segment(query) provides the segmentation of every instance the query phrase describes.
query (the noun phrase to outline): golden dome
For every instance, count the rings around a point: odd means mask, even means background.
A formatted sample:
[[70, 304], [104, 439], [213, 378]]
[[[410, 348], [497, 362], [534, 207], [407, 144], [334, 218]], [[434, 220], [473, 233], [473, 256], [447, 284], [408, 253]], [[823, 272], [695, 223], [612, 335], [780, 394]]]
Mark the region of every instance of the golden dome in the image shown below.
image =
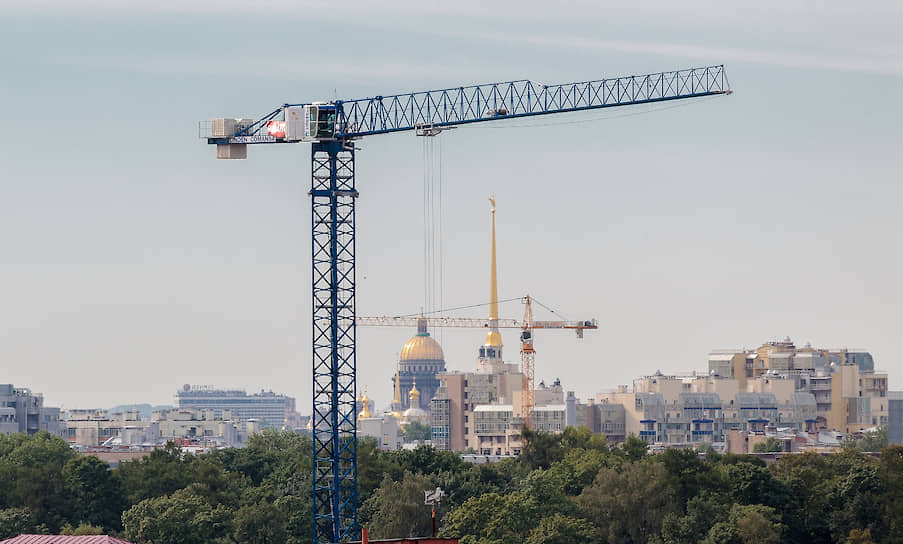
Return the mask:
[[418, 400], [420, 396], [420, 392], [419, 391], [416, 387], [416, 378], [414, 378], [413, 381], [412, 388], [409, 392], [409, 398], [412, 402]]
[[426, 333], [424, 334], [419, 334], [409, 340], [403, 347], [400, 354], [400, 361], [425, 360], [444, 360], [444, 354], [442, 349], [437, 341]]

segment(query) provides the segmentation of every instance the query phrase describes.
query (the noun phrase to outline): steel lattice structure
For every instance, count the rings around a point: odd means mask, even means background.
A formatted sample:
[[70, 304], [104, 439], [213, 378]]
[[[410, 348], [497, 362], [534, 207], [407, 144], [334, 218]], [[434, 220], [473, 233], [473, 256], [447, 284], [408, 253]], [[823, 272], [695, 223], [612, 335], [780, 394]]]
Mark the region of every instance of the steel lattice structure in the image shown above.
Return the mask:
[[494, 118], [518, 118], [545, 114], [570, 112], [631, 104], [638, 104], [707, 95], [728, 89], [723, 65], [677, 71], [554, 85], [545, 85], [525, 80], [480, 85], [339, 102], [340, 108], [338, 133], [352, 137], [408, 130], [421, 126], [443, 127], [484, 121]]
[[[444, 127], [535, 116], [727, 94], [731, 91], [722, 65], [684, 70], [555, 85], [545, 85], [525, 80], [376, 97], [305, 104], [285, 104], [259, 119], [215, 119], [198, 132], [210, 144], [217, 144], [217, 158], [245, 158], [247, 144], [313, 142], [311, 200], [312, 211], [313, 389], [313, 473], [314, 543], [336, 543], [357, 537], [357, 516], [355, 308], [355, 181], [353, 140], [365, 136], [415, 130], [424, 135], [437, 135]], [[289, 113], [307, 122], [308, 110], [311, 116], [302, 133], [288, 118]], [[550, 321], [547, 328], [572, 328]]]
[[340, 141], [313, 143], [311, 196], [312, 216], [313, 369], [313, 490], [314, 542], [339, 542], [354, 538], [357, 526], [356, 359], [355, 346], [355, 204], [354, 149]]
[[[723, 65], [563, 84], [546, 85], [528, 80], [521, 80], [350, 100], [334, 100], [337, 113], [334, 137], [338, 139], [356, 138], [371, 135], [413, 130], [424, 127], [437, 128], [489, 121], [605, 108], [726, 94], [731, 91]], [[267, 122], [282, 118], [285, 108], [306, 104], [285, 104], [231, 136], [213, 137], [207, 132], [201, 134], [214, 144], [250, 144], [283, 143], [290, 141], [267, 133]]]

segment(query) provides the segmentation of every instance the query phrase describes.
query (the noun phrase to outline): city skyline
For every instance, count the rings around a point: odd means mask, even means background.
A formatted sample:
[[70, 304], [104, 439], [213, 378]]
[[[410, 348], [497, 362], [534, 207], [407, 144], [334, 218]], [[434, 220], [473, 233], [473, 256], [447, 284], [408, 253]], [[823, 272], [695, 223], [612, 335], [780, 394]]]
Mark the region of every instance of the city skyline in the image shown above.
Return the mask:
[[[582, 2], [551, 12], [509, 2], [504, 29], [473, 1], [450, 6], [410, 2], [386, 10], [350, 9], [340, 20], [348, 35], [325, 56], [316, 45], [332, 41], [338, 17], [309, 3], [271, 2], [252, 14], [230, 1], [211, 18], [208, 2], [131, 7], [99, 0], [77, 7], [51, 1], [11, 4], [0, 25], [0, 52], [10, 84], [0, 88], [11, 129], [0, 133], [4, 170], [0, 183], [0, 237], [4, 290], [0, 345], [5, 381], [29, 387], [54, 405], [81, 406], [82, 397], [101, 405], [171, 402], [171, 391], [185, 382], [272, 389], [294, 397], [307, 414], [311, 390], [309, 148], [251, 149], [247, 162], [214, 161], [212, 149], [196, 138], [195, 121], [220, 116], [257, 116], [286, 101], [333, 99], [519, 78], [564, 81], [724, 63], [735, 94], [678, 107], [654, 107], [451, 131], [442, 135], [445, 302], [454, 308], [488, 301], [488, 193], [498, 196], [499, 297], [505, 299], [530, 294], [570, 318], [598, 317], [600, 329], [577, 342], [569, 334], [537, 333], [536, 380], [559, 377], [584, 399], [602, 388], [630, 382], [633, 375], [703, 367], [708, 351], [744, 347], [789, 335], [798, 343], [869, 350], [892, 382], [903, 370], [896, 343], [902, 306], [899, 201], [900, 110], [890, 100], [903, 89], [903, 41], [896, 29], [903, 7], [889, 1], [862, 6], [776, 2], [740, 7], [699, 2], [678, 7], [662, 2], [629, 8]], [[422, 144], [412, 136], [397, 135], [362, 142], [358, 214], [358, 314], [409, 315], [422, 307]], [[358, 334], [358, 382], [381, 405], [390, 398], [395, 355], [415, 331], [362, 328]], [[438, 334], [449, 369], [472, 370], [483, 335], [479, 331], [447, 330]], [[298, 23], [308, 23], [300, 54], [285, 47]], [[252, 44], [223, 41], [224, 35], [243, 35], [250, 28], [267, 28]], [[502, 332], [509, 360], [517, 361], [518, 334]], [[521, 306], [501, 307], [501, 317], [521, 318]]]

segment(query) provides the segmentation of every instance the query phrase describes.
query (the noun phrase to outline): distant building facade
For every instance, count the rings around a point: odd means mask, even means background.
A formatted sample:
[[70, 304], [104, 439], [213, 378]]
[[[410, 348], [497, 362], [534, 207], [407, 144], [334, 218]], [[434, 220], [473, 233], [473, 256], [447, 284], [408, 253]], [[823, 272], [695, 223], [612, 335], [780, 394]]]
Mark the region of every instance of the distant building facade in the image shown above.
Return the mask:
[[213, 446], [228, 447], [238, 447], [243, 445], [249, 436], [261, 430], [260, 425], [254, 420], [243, 422], [232, 418], [228, 410], [224, 411], [224, 417], [216, 417], [213, 410], [175, 409], [154, 411], [150, 419], [142, 418], [138, 412], [111, 413], [106, 410], [92, 410], [69, 410], [63, 437], [71, 444], [88, 448], [101, 445], [113, 447], [158, 446], [172, 440], [197, 440]]
[[[519, 405], [523, 376], [514, 364], [507, 364], [496, 373], [470, 372], [450, 372], [439, 375], [439, 387], [435, 396], [431, 402], [430, 421], [434, 447], [454, 451], [479, 450], [475, 423], [475, 412], [479, 406], [505, 404], [510, 412], [512, 405]], [[519, 407], [516, 416], [520, 418]]]
[[207, 386], [192, 386], [187, 384], [175, 394], [178, 409], [207, 411], [212, 409], [215, 418], [222, 419], [224, 412], [228, 412], [231, 419], [236, 419], [242, 422], [256, 421], [263, 427], [287, 427], [297, 429], [301, 427], [300, 416], [296, 410], [295, 398], [269, 391], [263, 391], [249, 395], [245, 390], [229, 390], [217, 389]]
[[769, 380], [787, 380], [794, 391], [810, 393], [816, 399], [815, 425], [818, 430], [833, 430], [846, 433], [888, 424], [888, 377], [886, 372], [876, 370], [873, 356], [866, 351], [835, 350], [813, 347], [808, 344], [799, 348], [788, 338], [780, 341], [768, 342], [754, 350], [721, 351], [710, 354], [708, 362], [710, 374], [735, 379], [740, 391], [745, 391]]
[[10, 384], [0, 384], [0, 434], [26, 433], [32, 435], [40, 431], [45, 431], [58, 436], [62, 436], [64, 427], [61, 421], [59, 407], [45, 407], [42, 394], [33, 394], [29, 388], [17, 388]]
[[[751, 436], [744, 443], [755, 443], [766, 431], [789, 441], [811, 445], [812, 440], [802, 436], [826, 436], [826, 432], [853, 433], [889, 423], [890, 400], [887, 395], [887, 373], [874, 370], [874, 360], [870, 353], [796, 347], [789, 338], [779, 342], [769, 342], [756, 349], [714, 352], [708, 356], [708, 374], [665, 375], [660, 372], [634, 380], [632, 389], [622, 386], [616, 390], [597, 394], [596, 404], [622, 408], [625, 435], [634, 434], [651, 443], [667, 445], [691, 445], [726, 442], [729, 436]], [[901, 441], [903, 437], [903, 398], [900, 408]]]
[[898, 391], [888, 393], [888, 443], [892, 445], [903, 445], [903, 392]]

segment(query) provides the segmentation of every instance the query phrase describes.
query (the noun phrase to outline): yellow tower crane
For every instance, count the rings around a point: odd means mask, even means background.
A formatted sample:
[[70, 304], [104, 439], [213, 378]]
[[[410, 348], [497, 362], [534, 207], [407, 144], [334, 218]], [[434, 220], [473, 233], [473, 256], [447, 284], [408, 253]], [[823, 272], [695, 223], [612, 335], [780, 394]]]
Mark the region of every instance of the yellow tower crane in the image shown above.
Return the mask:
[[524, 320], [508, 319], [490, 319], [455, 317], [397, 316], [358, 316], [355, 321], [357, 326], [417, 327], [422, 330], [427, 327], [471, 328], [488, 329], [488, 335], [499, 335], [498, 329], [521, 329], [522, 347], [521, 351], [523, 380], [522, 395], [522, 415], [525, 425], [532, 427], [532, 418], [534, 403], [535, 350], [533, 346], [533, 329], [565, 329], [574, 330], [578, 338], [582, 338], [585, 330], [598, 330], [598, 323], [596, 319], [573, 321], [564, 320], [554, 321], [532, 319], [532, 298], [528, 294], [523, 300], [526, 307]]
[[[584, 330], [595, 330], [599, 328], [596, 319], [576, 321], [559, 320], [559, 321], [534, 320], [532, 309], [533, 298], [529, 295], [522, 297], [525, 308], [523, 320], [500, 319], [497, 275], [495, 219], [496, 204], [494, 195], [489, 198], [491, 205], [491, 245], [489, 319], [450, 317], [402, 316], [398, 317], [380, 316], [357, 316], [354, 323], [359, 326], [384, 326], [415, 327], [419, 330], [426, 331], [428, 326], [437, 327], [480, 328], [488, 329], [484, 347], [492, 349], [493, 356], [501, 360], [502, 339], [499, 328], [514, 328], [521, 329], [521, 369], [523, 376], [521, 400], [521, 417], [525, 426], [532, 429], [535, 404], [535, 351], [533, 343], [534, 329], [570, 329], [575, 331], [578, 338], [582, 338]], [[398, 371], [396, 367], [395, 394], [395, 403], [400, 400]]]

